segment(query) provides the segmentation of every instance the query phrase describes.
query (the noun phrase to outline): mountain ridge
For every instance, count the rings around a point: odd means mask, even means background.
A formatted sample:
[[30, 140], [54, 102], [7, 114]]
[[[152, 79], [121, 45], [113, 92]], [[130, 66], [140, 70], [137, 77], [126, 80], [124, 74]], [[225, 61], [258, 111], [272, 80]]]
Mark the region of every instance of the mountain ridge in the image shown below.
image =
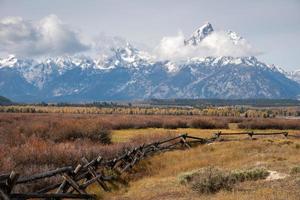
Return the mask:
[[[229, 99], [252, 98], [290, 98], [294, 99], [299, 98], [300, 86], [293, 78], [294, 76], [273, 65], [268, 65], [259, 61], [255, 56], [234, 57], [230, 56], [208, 57], [196, 57], [180, 61], [159, 60], [150, 54], [140, 50], [128, 43], [123, 47], [112, 49], [112, 55], [104, 55], [100, 58], [94, 59], [87, 57], [74, 57], [68, 56], [53, 58], [48, 58], [41, 61], [36, 61], [32, 59], [22, 59], [12, 56], [0, 60], [0, 93], [16, 101], [25, 102], [48, 101], [64, 101], [79, 102], [101, 100], [126, 100], [156, 98], [220, 98]], [[212, 25], [209, 22], [195, 31], [189, 39], [183, 41], [185, 45], [197, 45], [209, 35], [214, 32]], [[233, 31], [228, 31], [228, 36], [234, 44], [244, 39]]]

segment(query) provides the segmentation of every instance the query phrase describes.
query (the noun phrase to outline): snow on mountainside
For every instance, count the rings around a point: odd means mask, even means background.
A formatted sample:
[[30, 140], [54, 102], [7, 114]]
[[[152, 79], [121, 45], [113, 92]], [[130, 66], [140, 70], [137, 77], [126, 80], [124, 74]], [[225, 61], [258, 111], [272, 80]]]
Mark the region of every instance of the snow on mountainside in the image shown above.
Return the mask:
[[135, 68], [139, 68], [146, 65], [153, 64], [153, 62], [154, 58], [149, 54], [146, 52], [138, 50], [128, 43], [127, 43], [125, 47], [123, 48], [114, 49], [114, 55], [106, 61], [112, 66], [119, 67], [117, 66], [124, 67]]
[[259, 61], [254, 57], [253, 56], [247, 57], [241, 57], [237, 58], [233, 57], [228, 57], [222, 56], [224, 57], [220, 57], [214, 58], [216, 57], [197, 58], [191, 59], [190, 63], [198, 63], [213, 66], [217, 66], [236, 65], [242, 65], [251, 67], [252, 66], [267, 67], [267, 65]]
[[13, 68], [19, 67], [32, 65], [34, 61], [30, 59], [23, 60], [19, 59], [17, 59], [14, 55], [10, 55], [6, 58], [1, 59], [0, 57], [0, 68], [7, 67], [15, 67]]
[[300, 85], [300, 70], [296, 70], [296, 71], [291, 72], [287, 74], [288, 77], [293, 80], [299, 83]]
[[[40, 101], [69, 101], [76, 102], [102, 100], [124, 100], [154, 98], [299, 98], [300, 90], [299, 84], [292, 80], [279, 68], [273, 65], [268, 65], [251, 56], [247, 57], [234, 57], [230, 56], [212, 57], [197, 57], [176, 62], [163, 60], [157, 60], [151, 54], [139, 50], [128, 43], [122, 47], [113, 49], [110, 55], [101, 55], [96, 59], [85, 57], [70, 57], [66, 56], [46, 59], [42, 61], [35, 61], [31, 59], [21, 59], [11, 56], [0, 60], [0, 94], [17, 101], [25, 102]], [[189, 39], [185, 40], [185, 45], [199, 45], [203, 39], [214, 32], [212, 25], [208, 23], [195, 31]], [[244, 39], [234, 32], [228, 30], [227, 35], [233, 43], [237, 44]], [[292, 76], [297, 77], [298, 72]]]

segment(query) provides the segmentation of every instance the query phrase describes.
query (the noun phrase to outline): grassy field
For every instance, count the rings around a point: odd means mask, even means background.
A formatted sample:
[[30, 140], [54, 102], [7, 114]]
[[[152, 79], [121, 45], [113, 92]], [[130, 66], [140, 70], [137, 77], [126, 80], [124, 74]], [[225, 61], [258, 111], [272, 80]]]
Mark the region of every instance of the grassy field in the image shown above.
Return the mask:
[[[267, 132], [287, 131], [291, 134], [300, 135], [300, 120], [230, 117], [216, 117], [181, 115], [132, 115], [120, 114], [106, 115], [102, 114], [44, 113], [0, 113], [0, 173], [7, 173], [13, 170], [29, 175], [68, 165], [76, 165], [83, 156], [90, 160], [100, 154], [106, 159], [114, 156], [125, 148], [132, 147], [184, 133], [194, 136], [209, 138], [218, 131], [227, 132], [240, 132], [244, 131]], [[123, 176], [129, 182], [128, 186], [121, 185], [120, 189], [109, 193], [101, 191], [95, 186], [88, 188], [92, 193], [96, 193], [100, 199], [184, 199], [275, 199], [298, 199], [300, 195], [300, 139], [286, 139], [282, 136], [262, 137], [256, 140], [250, 140], [245, 136], [239, 136], [246, 140], [221, 142], [196, 147], [189, 150], [179, 150], [160, 154], [142, 161], [129, 173]], [[209, 166], [213, 166], [225, 171], [254, 169], [258, 167], [285, 175], [285, 179], [246, 181], [234, 184], [230, 189], [223, 189], [212, 194], [204, 194], [197, 192], [190, 184], [182, 184], [179, 177], [184, 173], [189, 173]], [[33, 188], [23, 188], [23, 191], [29, 191]], [[47, 181], [38, 186], [49, 185]]]
[[[175, 135], [187, 133], [193, 136], [209, 138], [212, 137], [213, 133], [216, 133], [220, 131], [223, 133], [236, 132], [244, 132], [248, 130], [244, 129], [235, 128], [227, 129], [207, 129], [185, 128], [169, 129], [157, 128], [148, 128], [146, 129], [135, 129], [117, 130], [113, 130], [112, 133], [112, 141], [115, 142], [127, 142], [136, 137], [139, 136], [156, 135], [154, 134], [160, 135], [177, 134]], [[279, 132], [278, 130], [274, 129], [268, 129], [264, 130], [256, 129], [251, 129], [251, 131], [263, 133], [264, 132]], [[300, 130], [280, 130], [280, 132], [283, 131], [288, 131], [290, 135], [291, 134], [296, 134], [296, 135], [300, 134]], [[236, 124], [231, 124], [232, 128], [236, 126]], [[239, 138], [246, 138], [249, 136], [242, 136]]]
[[[129, 186], [113, 193], [102, 194], [102, 199], [142, 199], [146, 200], [155, 199], [228, 199], [262, 199], [266, 200], [273, 199], [289, 199], [298, 200], [300, 195], [300, 173], [292, 173], [293, 169], [300, 166], [300, 140], [295, 140], [285, 139], [281, 136], [276, 137], [263, 137], [257, 140], [250, 140], [223, 142], [207, 145], [199, 146], [190, 150], [168, 152], [160, 154], [143, 161], [134, 169], [134, 173], [128, 176], [132, 179]], [[286, 178], [275, 180], [267, 180], [247, 181], [235, 185], [231, 191], [222, 190], [214, 194], [200, 194], [192, 190], [189, 186], [180, 184], [178, 177], [183, 173], [202, 168], [209, 166], [214, 166], [226, 170], [234, 170], [251, 169], [261, 167], [271, 171], [275, 171]], [[175, 130], [146, 129], [137, 131], [136, 130], [116, 131], [113, 132], [113, 139], [119, 141], [125, 141], [138, 134], [142, 134], [163, 132], [188, 133], [194, 135], [205, 137], [209, 137], [214, 130], [181, 129]]]

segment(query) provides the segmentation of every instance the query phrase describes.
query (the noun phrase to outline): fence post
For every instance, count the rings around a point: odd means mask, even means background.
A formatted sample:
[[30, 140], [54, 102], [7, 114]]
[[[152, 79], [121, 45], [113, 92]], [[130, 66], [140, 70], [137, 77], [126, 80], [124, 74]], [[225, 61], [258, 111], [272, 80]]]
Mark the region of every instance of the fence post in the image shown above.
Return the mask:
[[[92, 166], [88, 166], [87, 169], [91, 176], [95, 178], [96, 178], [97, 183], [106, 191], [110, 191], [110, 190], [105, 183], [101, 180], [102, 176], [103, 175], [97, 174], [97, 173], [93, 167]], [[83, 156], [82, 160], [84, 164], [88, 164], [89, 163], [87, 159], [84, 157]], [[101, 162], [101, 159], [100, 160]]]
[[181, 137], [181, 141], [182, 145], [186, 146], [189, 150], [191, 147], [187, 142], [186, 140], [187, 134], [183, 134]]
[[[69, 188], [68, 181], [64, 178], [66, 177], [62, 176], [64, 179], [60, 186], [58, 188], [56, 192], [58, 194], [62, 192], [67, 192], [67, 191]], [[78, 164], [77, 166], [72, 173], [73, 174], [70, 174], [71, 177], [75, 177], [78, 172], [79, 172], [82, 167], [82, 165]]]
[[3, 200], [10, 200], [10, 199], [6, 193], [0, 188], [0, 199]]
[[254, 138], [252, 138], [254, 134], [254, 132], [252, 131], [247, 133], [249, 134], [247, 135], [249, 135], [252, 140]]
[[214, 133], [212, 137], [217, 138], [215, 139], [219, 138], [222, 133], [221, 131], [216, 132], [218, 133]]
[[11, 175], [9, 177], [6, 182], [6, 183], [8, 187], [8, 191], [6, 192], [11, 193], [16, 182], [19, 176], [19, 174], [18, 174], [13, 171], [9, 174]]

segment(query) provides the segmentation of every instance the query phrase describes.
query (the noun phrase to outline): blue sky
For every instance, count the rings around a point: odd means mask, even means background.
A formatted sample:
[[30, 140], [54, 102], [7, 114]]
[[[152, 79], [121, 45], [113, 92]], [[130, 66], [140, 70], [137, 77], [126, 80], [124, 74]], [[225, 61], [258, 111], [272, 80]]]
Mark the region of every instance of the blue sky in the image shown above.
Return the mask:
[[[27, 23], [34, 22], [38, 22], [51, 14], [56, 16], [64, 26], [56, 25], [64, 30], [52, 36], [54, 41], [51, 47], [55, 48], [57, 54], [67, 51], [69, 52], [84, 51], [86, 48], [85, 44], [79, 42], [79, 38], [83, 40], [94, 40], [102, 33], [109, 35], [119, 36], [138, 43], [143, 43], [151, 47], [155, 47], [163, 37], [175, 35], [181, 30], [185, 36], [189, 36], [196, 28], [209, 21], [218, 30], [232, 30], [237, 32], [249, 42], [254, 48], [259, 50], [263, 54], [257, 55], [259, 59], [268, 63], [277, 65], [287, 70], [300, 69], [300, 60], [299, 56], [300, 48], [300, 0], [294, 0], [205, 0], [184, 0], [186, 1], [171, 0], [90, 0], [0, 0], [0, 17], [2, 20], [8, 17], [19, 17]], [[10, 45], [14, 40], [18, 40], [21, 36], [10, 37], [10, 43], [1, 40], [7, 40], [5, 36], [5, 26], [0, 26], [0, 51], [7, 53], [12, 53], [9, 51], [16, 51], [19, 45]], [[45, 38], [39, 38], [31, 42], [42, 42], [34, 45], [40, 48], [34, 49], [29, 53], [33, 54], [37, 53], [42, 54], [47, 50], [50, 44], [45, 44]], [[59, 44], [63, 43], [67, 37], [67, 45], [62, 46]], [[21, 47], [26, 49], [27, 45]], [[45, 51], [40, 51], [42, 47]], [[56, 48], [56, 44], [60, 46]]]

